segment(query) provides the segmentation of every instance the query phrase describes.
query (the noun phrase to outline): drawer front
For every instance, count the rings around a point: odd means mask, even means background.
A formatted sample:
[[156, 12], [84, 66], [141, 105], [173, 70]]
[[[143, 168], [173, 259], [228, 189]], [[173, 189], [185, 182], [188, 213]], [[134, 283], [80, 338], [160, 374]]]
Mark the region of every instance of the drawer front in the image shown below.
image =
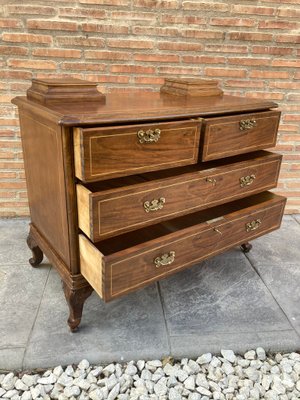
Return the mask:
[[154, 281], [165, 277], [183, 268], [193, 265], [198, 262], [209, 257], [217, 254], [229, 248], [247, 241], [271, 231], [279, 227], [281, 222], [284, 207], [284, 203], [281, 201], [254, 212], [227, 220], [222, 218], [207, 224], [205, 229], [202, 225], [192, 233], [187, 235], [182, 238], [163, 243], [154, 248], [147, 249], [131, 255], [127, 257], [120, 257], [106, 265], [106, 271], [107, 277], [106, 284], [106, 288], [109, 298], [113, 298], [138, 288]]
[[202, 151], [202, 161], [218, 159], [248, 152], [268, 148], [275, 146], [280, 116], [280, 111], [268, 111], [266, 112], [238, 115], [227, 117], [212, 118], [205, 121], [203, 129], [204, 133]]
[[75, 172], [77, 177], [85, 182], [102, 180], [134, 174], [196, 163], [198, 158], [201, 121], [179, 121], [179, 122], [124, 126], [101, 128], [75, 128], [74, 133]]
[[[119, 190], [95, 193], [84, 197], [85, 189], [79, 184], [77, 188], [79, 216], [79, 227], [95, 242], [113, 236], [182, 215], [190, 213], [228, 201], [244, 197], [254, 193], [270, 189], [276, 186], [282, 156], [268, 153], [267, 156], [260, 157], [252, 161], [246, 161], [224, 167], [219, 167], [205, 171], [183, 174], [180, 178], [162, 179], [149, 183], [134, 185], [139, 188], [123, 188]], [[90, 208], [87, 218], [88, 222], [84, 220], [86, 212]]]
[[102, 298], [107, 301], [139, 288], [189, 266], [232, 247], [246, 242], [280, 227], [282, 217], [286, 199], [268, 192], [264, 192], [247, 198], [169, 221], [165, 224], [158, 225], [141, 230], [137, 233], [128, 234], [100, 242], [96, 246], [84, 235], [79, 235], [80, 264], [82, 274]]

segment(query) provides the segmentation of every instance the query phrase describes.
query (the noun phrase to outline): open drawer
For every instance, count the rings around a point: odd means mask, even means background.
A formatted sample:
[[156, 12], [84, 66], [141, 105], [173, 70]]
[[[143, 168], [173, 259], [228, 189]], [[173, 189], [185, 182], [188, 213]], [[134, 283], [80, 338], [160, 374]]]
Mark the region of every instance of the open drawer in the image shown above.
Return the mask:
[[174, 219], [170, 221], [105, 240], [96, 244], [91, 243], [83, 234], [79, 235], [81, 273], [105, 302], [110, 300], [193, 265], [202, 260], [278, 228], [281, 222], [286, 199], [269, 192], [264, 192], [247, 198]]
[[262, 151], [252, 155], [247, 155], [234, 157], [231, 162], [217, 161], [169, 170], [145, 174], [141, 176], [128, 177], [109, 181], [93, 183], [85, 185], [77, 184], [77, 196], [79, 228], [94, 242], [160, 222], [219, 204], [231, 201], [276, 187], [282, 155]]

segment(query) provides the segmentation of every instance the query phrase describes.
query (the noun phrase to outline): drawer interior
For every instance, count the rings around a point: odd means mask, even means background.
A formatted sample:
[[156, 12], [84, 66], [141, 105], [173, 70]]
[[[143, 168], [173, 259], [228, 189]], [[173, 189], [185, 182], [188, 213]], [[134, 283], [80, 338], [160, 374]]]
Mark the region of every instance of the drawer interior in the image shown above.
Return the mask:
[[180, 167], [153, 172], [146, 173], [133, 176], [123, 177], [102, 181], [87, 183], [80, 183], [93, 193], [101, 192], [112, 189], [116, 189], [153, 181], [160, 179], [174, 178], [174, 177], [183, 175], [189, 173], [214, 170], [214, 168], [237, 164], [242, 162], [253, 161], [262, 157], [271, 157], [274, 153], [262, 150], [247, 154], [234, 156], [226, 159], [215, 160], [188, 166]]
[[251, 207], [253, 207], [253, 211], [268, 205], [277, 199], [281, 197], [269, 192], [265, 192], [242, 199], [191, 214], [180, 217], [158, 224], [131, 232], [112, 238], [95, 243], [93, 244], [105, 257], [116, 253], [142, 244], [165, 236], [174, 232], [184, 230], [191, 228], [196, 224], [209, 223], [213, 220], [223, 219], [225, 221], [226, 217], [230, 219], [232, 213], [239, 213], [246, 209], [251, 215]]

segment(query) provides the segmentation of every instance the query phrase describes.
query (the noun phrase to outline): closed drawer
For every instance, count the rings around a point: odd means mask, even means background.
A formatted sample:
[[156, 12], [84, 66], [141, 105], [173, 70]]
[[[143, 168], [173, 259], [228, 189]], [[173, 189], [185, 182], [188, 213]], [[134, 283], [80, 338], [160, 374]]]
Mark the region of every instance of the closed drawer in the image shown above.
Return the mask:
[[164, 224], [160, 224], [101, 242], [96, 245], [92, 243], [83, 235], [79, 235], [81, 273], [104, 300], [109, 300], [139, 288], [216, 254], [273, 230], [279, 228], [281, 221], [286, 199], [268, 192], [264, 192], [250, 197], [172, 220]]
[[188, 120], [169, 123], [148, 124], [99, 128], [75, 128], [74, 133], [75, 174], [81, 180], [85, 182], [102, 180], [134, 174], [196, 163], [198, 159], [201, 122]]
[[241, 156], [233, 158], [230, 164], [225, 164], [221, 162], [213, 162], [177, 170], [175, 174], [164, 178], [158, 178], [167, 174], [159, 172], [145, 175], [141, 177], [134, 177], [112, 182], [111, 185], [119, 183], [120, 187], [109, 188], [109, 183], [97, 183], [84, 186], [79, 184], [77, 186], [78, 214], [79, 228], [94, 242], [113, 236], [182, 215], [194, 212], [201, 209], [211, 207], [224, 202], [233, 200], [276, 187], [281, 160], [281, 156], [273, 153], [261, 151], [256, 153], [256, 156]]
[[211, 118], [204, 121], [203, 128], [204, 133], [202, 151], [202, 161], [218, 159], [257, 150], [269, 148], [275, 146], [280, 116], [280, 111], [267, 111], [257, 113], [245, 114], [226, 117]]

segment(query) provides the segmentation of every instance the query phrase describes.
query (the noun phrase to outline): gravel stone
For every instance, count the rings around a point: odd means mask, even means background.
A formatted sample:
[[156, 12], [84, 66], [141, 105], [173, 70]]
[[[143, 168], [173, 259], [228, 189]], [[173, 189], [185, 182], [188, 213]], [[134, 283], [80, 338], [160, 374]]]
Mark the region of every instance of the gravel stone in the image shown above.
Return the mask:
[[188, 377], [188, 376], [187, 372], [181, 369], [180, 369], [176, 371], [176, 376], [180, 382], [184, 382]]
[[201, 395], [197, 393], [193, 393], [189, 394], [188, 400], [201, 400]]
[[57, 381], [57, 376], [51, 373], [49, 376], [40, 378], [37, 381], [37, 383], [44, 385], [48, 385], [53, 384]]
[[70, 375], [69, 377], [65, 372], [58, 378], [57, 383], [58, 383], [63, 386], [65, 387], [67, 386], [71, 386], [73, 383], [73, 379]]
[[181, 400], [182, 398], [181, 394], [174, 388], [171, 388], [169, 391], [169, 397], [168, 395], [169, 400]]
[[135, 375], [137, 373], [137, 369], [135, 365], [131, 364], [129, 364], [125, 370], [125, 373], [131, 376]]
[[197, 387], [196, 389], [199, 393], [209, 397], [213, 396], [212, 395], [212, 393], [207, 389], [201, 386]]
[[227, 375], [233, 374], [235, 370], [229, 362], [224, 362], [222, 366], [222, 369], [225, 373]]
[[[21, 379], [18, 379], [15, 383], [14, 385], [17, 390], [26, 391], [30, 388], [25, 384], [24, 383]], [[0, 396], [1, 398], [1, 393]]]
[[95, 400], [100, 400], [104, 399], [104, 397], [101, 389], [99, 388], [89, 393], [89, 395], [90, 399]]
[[65, 374], [67, 374], [69, 376], [73, 376], [74, 372], [73, 366], [69, 365], [65, 370]]
[[212, 358], [212, 354], [210, 353], [206, 353], [197, 358], [196, 362], [201, 365], [206, 364], [211, 362]]
[[80, 392], [80, 388], [76, 386], [66, 386], [64, 390], [64, 394], [69, 398], [73, 396], [76, 397], [74, 396], [79, 396], [81, 391]]
[[236, 361], [236, 357], [233, 351], [231, 350], [225, 350], [223, 349], [222, 348], [221, 353], [224, 359], [230, 362], [230, 363], [234, 363]]
[[21, 397], [21, 400], [32, 400], [32, 396], [30, 391], [24, 391]]
[[192, 371], [192, 372], [196, 374], [200, 372], [200, 367], [198, 363], [191, 359], [190, 361], [189, 359], [187, 366], [188, 364], [188, 366]]
[[189, 376], [184, 382], [184, 387], [189, 390], [194, 391], [195, 389], [195, 376], [193, 375]]
[[63, 373], [63, 369], [62, 366], [58, 366], [53, 369], [53, 374], [57, 376], [58, 377]]
[[4, 390], [9, 391], [13, 389], [14, 387], [15, 382], [17, 379], [12, 372], [8, 374], [3, 378], [1, 385]]
[[253, 350], [251, 350], [249, 351], [244, 354], [244, 358], [248, 360], [254, 360], [256, 357], [256, 352]]
[[90, 364], [88, 360], [84, 359], [78, 364], [78, 368], [82, 370], [87, 370], [89, 368]]
[[258, 347], [256, 350], [257, 358], [262, 361], [265, 361], [266, 359], [266, 354], [265, 350], [261, 347]]
[[156, 395], [160, 397], [160, 396], [164, 396], [167, 392], [168, 389], [166, 385], [160, 383], [156, 383], [154, 386], [154, 391]]

